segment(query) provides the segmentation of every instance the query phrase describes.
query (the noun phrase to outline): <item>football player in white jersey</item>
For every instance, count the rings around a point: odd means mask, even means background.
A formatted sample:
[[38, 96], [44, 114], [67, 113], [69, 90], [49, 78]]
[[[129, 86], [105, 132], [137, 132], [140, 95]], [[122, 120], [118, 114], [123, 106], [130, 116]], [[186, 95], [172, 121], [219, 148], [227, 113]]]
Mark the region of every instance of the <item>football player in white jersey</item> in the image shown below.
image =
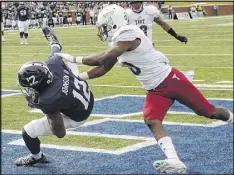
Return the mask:
[[199, 91], [180, 71], [175, 68], [170, 66], [168, 58], [165, 55], [154, 48], [151, 41], [147, 38], [141, 29], [137, 26], [127, 24], [124, 8], [116, 5], [109, 5], [100, 12], [98, 16], [97, 26], [99, 31], [98, 34], [101, 40], [107, 42], [112, 42], [114, 46], [106, 51], [92, 56], [74, 56], [64, 53], [55, 53], [70, 62], [92, 66], [94, 66], [86, 72], [79, 74], [79, 77], [86, 80], [100, 77], [110, 71], [117, 61], [123, 66], [127, 66], [136, 78], [140, 82], [147, 92], [143, 110], [144, 120], [146, 124], [151, 130], [153, 135], [157, 141], [159, 146], [168, 159], [155, 161], [153, 165], [159, 173], [185, 173], [187, 169], [186, 165], [180, 160], [171, 139], [162, 124], [162, 122], [168, 110], [175, 100], [176, 100], [192, 109], [197, 114], [212, 119], [218, 119], [229, 123], [233, 123], [233, 114], [225, 108], [216, 107], [209, 103], [203, 95]]
[[[184, 36], [178, 35], [166, 22], [161, 19], [160, 15], [160, 11], [155, 6], [151, 5], [144, 6], [142, 1], [132, 1], [131, 4], [131, 9], [126, 9], [126, 12], [128, 20], [128, 24], [133, 25], [137, 25], [145, 34], [152, 42], [153, 46], [154, 44], [154, 43], [152, 39], [152, 25], [153, 21], [159, 25], [167, 32], [178, 40], [182, 42], [187, 43], [188, 39]], [[194, 70], [189, 70], [191, 71], [183, 71], [183, 74], [191, 81], [192, 81], [195, 73], [194, 74]]]
[[178, 40], [182, 42], [187, 43], [188, 39], [184, 36], [178, 35], [166, 22], [161, 19], [160, 15], [160, 11], [155, 6], [151, 5], [144, 6], [142, 1], [132, 1], [131, 4], [131, 9], [126, 9], [126, 12], [128, 20], [128, 24], [132, 25], [136, 25], [140, 28], [142, 29], [145, 34], [152, 42], [153, 44], [152, 37], [152, 25], [153, 21], [159, 25], [167, 32]]

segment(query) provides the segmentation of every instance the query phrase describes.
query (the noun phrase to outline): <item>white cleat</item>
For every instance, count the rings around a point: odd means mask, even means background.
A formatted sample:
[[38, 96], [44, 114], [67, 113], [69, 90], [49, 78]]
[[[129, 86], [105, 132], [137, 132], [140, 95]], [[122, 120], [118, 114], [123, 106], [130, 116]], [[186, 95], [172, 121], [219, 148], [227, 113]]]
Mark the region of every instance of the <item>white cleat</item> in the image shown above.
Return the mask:
[[22, 38], [20, 41], [21, 46], [22, 45], [24, 44], [24, 40]]
[[26, 44], [27, 46], [28, 42], [25, 38], [24, 44]]
[[159, 172], [157, 173], [161, 173], [176, 174], [174, 173], [185, 174], [187, 169], [187, 168], [184, 163], [179, 160], [175, 159], [168, 159], [164, 160], [159, 160], [154, 162], [153, 164], [154, 168]]

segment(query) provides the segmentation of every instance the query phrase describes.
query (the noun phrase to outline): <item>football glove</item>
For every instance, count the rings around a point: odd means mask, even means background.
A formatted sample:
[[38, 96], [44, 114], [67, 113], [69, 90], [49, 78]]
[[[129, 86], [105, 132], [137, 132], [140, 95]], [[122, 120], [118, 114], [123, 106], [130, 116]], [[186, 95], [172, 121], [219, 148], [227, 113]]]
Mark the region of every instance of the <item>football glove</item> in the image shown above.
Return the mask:
[[187, 37], [179, 35], [177, 35], [176, 39], [177, 37], [177, 41], [178, 40], [185, 43], [186, 44], [188, 40]]

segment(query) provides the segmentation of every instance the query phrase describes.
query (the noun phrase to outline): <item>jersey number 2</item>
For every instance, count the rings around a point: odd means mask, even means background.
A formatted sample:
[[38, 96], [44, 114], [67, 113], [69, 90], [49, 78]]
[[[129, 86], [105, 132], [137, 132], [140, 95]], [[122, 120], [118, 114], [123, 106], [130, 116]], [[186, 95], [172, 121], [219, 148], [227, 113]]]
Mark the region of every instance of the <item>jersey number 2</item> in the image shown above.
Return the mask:
[[146, 36], [147, 36], [147, 26], [145, 25], [141, 25], [139, 28], [143, 31]]
[[[80, 101], [81, 101], [84, 106], [84, 107], [87, 111], [89, 105], [90, 99], [90, 92], [89, 88], [88, 88], [86, 83], [83, 81], [79, 81], [79, 80], [75, 78], [74, 80], [74, 84], [77, 90], [79, 90], [81, 92], [83, 91], [83, 93], [78, 93], [77, 91], [73, 89], [73, 94], [74, 98], [76, 98]], [[83, 87], [82, 89], [81, 91], [81, 87]]]

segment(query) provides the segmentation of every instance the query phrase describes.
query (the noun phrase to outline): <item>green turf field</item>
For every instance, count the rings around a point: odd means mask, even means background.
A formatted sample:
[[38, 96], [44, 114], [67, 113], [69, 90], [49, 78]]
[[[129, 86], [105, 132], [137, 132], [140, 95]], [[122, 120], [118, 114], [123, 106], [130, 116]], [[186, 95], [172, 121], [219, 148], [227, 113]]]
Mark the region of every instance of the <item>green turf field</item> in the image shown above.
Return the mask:
[[[194, 84], [199, 84], [200, 86], [209, 85], [200, 91], [207, 97], [216, 98], [233, 98], [233, 24], [233, 17], [225, 17], [223, 18], [209, 18], [196, 20], [180, 21], [170, 21], [168, 22], [178, 34], [187, 36], [189, 41], [186, 45], [179, 42], [165, 32], [155, 24], [153, 26], [153, 39], [157, 49], [167, 55], [172, 65], [177, 67], [181, 70], [195, 70], [195, 79]], [[43, 61], [46, 59], [50, 49], [40, 30], [31, 30], [29, 34], [28, 45], [20, 45], [19, 36], [18, 32], [5, 32], [5, 41], [2, 45], [2, 89], [18, 90], [17, 83], [17, 72], [21, 65], [28, 61], [38, 60]], [[106, 74], [105, 76], [98, 79], [88, 81], [93, 92], [96, 98], [119, 94], [134, 95], [144, 95], [145, 91], [135, 79], [127, 68], [122, 68], [117, 64], [112, 71]], [[74, 27], [72, 28], [58, 28], [54, 30], [62, 42], [64, 52], [76, 55], [83, 55], [99, 53], [108, 47], [97, 38], [97, 29], [93, 27], [80, 28]], [[26, 106], [26, 102], [21, 94], [14, 96], [2, 98], [2, 128], [6, 129], [21, 130], [26, 123], [43, 115], [40, 114], [29, 113], [30, 108]], [[83, 136], [68, 136], [64, 142], [52, 137], [43, 138], [43, 143], [66, 144], [91, 147], [97, 144], [99, 148], [119, 148], [124, 145], [127, 146], [141, 141], [133, 140], [122, 140], [97, 137], [92, 136], [91, 141]], [[173, 115], [171, 114], [166, 116], [166, 121], [207, 124], [213, 121], [194, 115]], [[142, 116], [137, 116], [127, 117], [126, 119], [142, 120]], [[80, 72], [87, 70], [87, 66], [78, 66]], [[102, 117], [90, 117], [89, 121], [98, 119], [102, 119]], [[134, 88], [124, 87], [125, 86], [134, 86]], [[112, 85], [106, 87], [101, 85]], [[230, 81], [225, 83], [221, 81]]]

